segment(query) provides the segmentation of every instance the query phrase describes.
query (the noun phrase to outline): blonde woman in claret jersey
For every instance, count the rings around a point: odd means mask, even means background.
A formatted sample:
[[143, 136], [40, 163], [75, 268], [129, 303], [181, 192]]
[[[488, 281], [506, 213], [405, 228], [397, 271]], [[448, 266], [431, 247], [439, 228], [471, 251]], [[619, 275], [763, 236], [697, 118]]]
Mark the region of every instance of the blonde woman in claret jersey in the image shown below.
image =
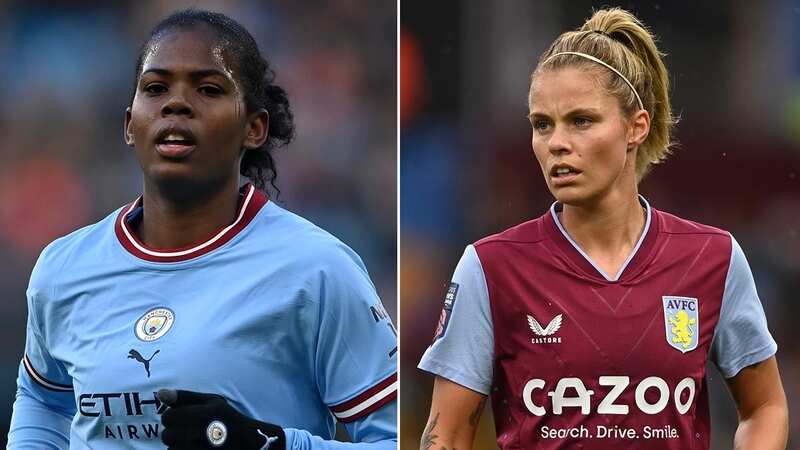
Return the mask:
[[491, 395], [498, 445], [502, 449], [710, 449], [710, 423], [705, 362], [712, 361], [725, 377], [739, 413], [739, 426], [734, 438], [736, 448], [771, 450], [786, 447], [788, 427], [787, 405], [775, 357], [777, 346], [770, 334], [748, 263], [740, 246], [729, 232], [660, 212], [638, 193], [638, 185], [650, 168], [667, 157], [674, 120], [671, 112], [667, 71], [650, 32], [631, 13], [617, 8], [599, 10], [580, 29], [562, 34], [541, 57], [531, 77], [529, 103], [533, 150], [555, 203], [543, 216], [468, 245], [455, 270], [434, 340], [419, 365], [436, 376], [429, 419], [421, 443], [421, 449], [470, 449], [487, 396]]

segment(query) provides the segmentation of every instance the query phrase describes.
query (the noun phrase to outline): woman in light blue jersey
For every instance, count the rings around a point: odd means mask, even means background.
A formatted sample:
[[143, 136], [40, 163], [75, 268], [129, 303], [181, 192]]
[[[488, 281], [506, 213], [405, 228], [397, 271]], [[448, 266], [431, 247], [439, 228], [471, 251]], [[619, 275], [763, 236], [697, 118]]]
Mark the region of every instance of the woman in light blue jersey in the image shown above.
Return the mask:
[[[21, 365], [8, 448], [177, 449], [396, 449], [396, 335], [359, 256], [331, 235], [269, 201], [264, 189], [277, 177], [272, 150], [291, 141], [295, 130], [288, 99], [250, 33], [229, 17], [208, 11], [186, 10], [171, 15], [156, 26], [138, 54], [135, 89], [125, 116], [124, 137], [143, 169], [143, 196], [99, 222], [54, 242], [43, 251], [32, 274], [28, 294], [29, 321], [25, 355]], [[333, 441], [336, 421], [345, 423], [353, 443]], [[239, 187], [242, 174], [253, 183]]]

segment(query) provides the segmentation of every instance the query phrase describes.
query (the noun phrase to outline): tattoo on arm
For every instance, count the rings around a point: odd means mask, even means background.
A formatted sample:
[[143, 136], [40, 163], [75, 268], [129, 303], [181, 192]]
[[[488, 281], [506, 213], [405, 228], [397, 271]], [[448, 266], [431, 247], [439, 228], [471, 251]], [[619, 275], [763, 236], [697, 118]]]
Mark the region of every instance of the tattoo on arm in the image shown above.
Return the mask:
[[433, 434], [434, 429], [438, 421], [439, 413], [437, 412], [436, 414], [430, 421], [426, 427], [422, 436], [420, 450], [430, 450], [436, 443], [435, 441], [438, 436], [439, 435]]
[[472, 427], [477, 427], [479, 423], [482, 411], [486, 401], [486, 397], [479, 402], [479, 403], [471, 414], [469, 418], [469, 422]]
[[[443, 445], [438, 448], [434, 447], [437, 446], [436, 439], [439, 437], [434, 431], [438, 422], [439, 412], [437, 412], [429, 422], [424, 430], [421, 442], [420, 450], [459, 450], [455, 447], [449, 448]], [[476, 427], [480, 416], [480, 414], [485, 403], [486, 399], [483, 399], [470, 417], [470, 424]]]

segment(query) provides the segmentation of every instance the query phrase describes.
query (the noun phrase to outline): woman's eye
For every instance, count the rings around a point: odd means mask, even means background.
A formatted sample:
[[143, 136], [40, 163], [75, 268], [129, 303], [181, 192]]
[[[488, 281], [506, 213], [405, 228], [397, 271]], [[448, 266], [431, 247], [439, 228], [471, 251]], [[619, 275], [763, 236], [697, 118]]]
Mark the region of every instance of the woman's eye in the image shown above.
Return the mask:
[[542, 131], [546, 130], [549, 126], [549, 122], [545, 120], [534, 120], [533, 124], [533, 128], [538, 131]]
[[162, 84], [158, 83], [153, 83], [146, 85], [144, 88], [145, 92], [152, 94], [158, 94], [166, 92], [166, 86]]
[[199, 91], [203, 94], [211, 96], [215, 96], [220, 95], [224, 92], [219, 87], [211, 85], [204, 85], [199, 88]]
[[578, 117], [574, 119], [574, 124], [579, 127], [585, 127], [591, 124], [592, 123], [591, 119], [586, 118], [582, 117]]

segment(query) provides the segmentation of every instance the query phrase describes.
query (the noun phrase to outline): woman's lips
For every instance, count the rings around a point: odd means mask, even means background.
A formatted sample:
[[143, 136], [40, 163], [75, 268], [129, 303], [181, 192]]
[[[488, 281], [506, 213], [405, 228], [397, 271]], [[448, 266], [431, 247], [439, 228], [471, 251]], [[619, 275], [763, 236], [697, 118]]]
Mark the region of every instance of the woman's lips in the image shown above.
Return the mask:
[[156, 151], [163, 157], [171, 159], [183, 159], [196, 149], [196, 144], [161, 143], [156, 145]]
[[550, 177], [551, 179], [552, 185], [557, 186], [563, 186], [568, 185], [573, 183], [577, 177], [582, 174], [579, 172], [570, 172], [570, 173], [552, 176]]

